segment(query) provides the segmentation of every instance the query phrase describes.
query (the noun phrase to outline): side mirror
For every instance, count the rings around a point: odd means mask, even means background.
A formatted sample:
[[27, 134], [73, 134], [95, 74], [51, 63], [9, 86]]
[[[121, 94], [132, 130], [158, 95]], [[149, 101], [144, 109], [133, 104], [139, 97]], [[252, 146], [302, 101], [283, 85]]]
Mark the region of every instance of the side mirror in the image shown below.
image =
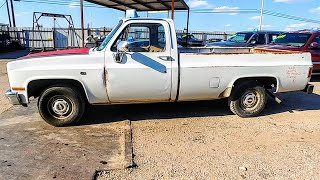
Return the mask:
[[126, 41], [120, 41], [117, 46], [117, 52], [113, 54], [114, 59], [116, 63], [122, 63], [125, 53], [128, 51], [128, 42]]
[[317, 42], [313, 42], [310, 44], [310, 48], [313, 49], [318, 49], [319, 48], [319, 44]]
[[257, 41], [256, 40], [252, 40], [250, 44], [254, 44], [253, 45], [257, 43]]
[[117, 46], [117, 51], [120, 52], [127, 52], [128, 51], [127, 47], [128, 49], [128, 42], [126, 41], [120, 41]]

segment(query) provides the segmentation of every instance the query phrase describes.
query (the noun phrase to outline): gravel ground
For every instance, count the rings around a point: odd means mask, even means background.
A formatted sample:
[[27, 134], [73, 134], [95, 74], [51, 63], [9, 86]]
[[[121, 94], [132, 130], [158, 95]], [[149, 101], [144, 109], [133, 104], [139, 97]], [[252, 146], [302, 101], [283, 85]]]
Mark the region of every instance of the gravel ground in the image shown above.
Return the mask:
[[279, 95], [284, 101], [281, 106], [269, 100], [267, 108], [262, 116], [255, 118], [243, 119], [229, 113], [228, 106], [223, 106], [224, 101], [189, 103], [174, 105], [168, 104], [143, 106], [136, 106], [125, 109], [125, 116], [132, 121], [134, 161], [137, 167], [121, 171], [113, 171], [103, 172], [98, 179], [316, 179], [320, 178], [320, 143], [320, 95], [320, 83], [315, 82], [317, 95], [307, 95], [303, 93], [291, 93]]
[[1, 60], [0, 63], [0, 114], [5, 111], [11, 107], [11, 103], [10, 105], [7, 99], [4, 95], [5, 91], [9, 89], [9, 85], [7, 75], [6, 69], [6, 65], [8, 61]]

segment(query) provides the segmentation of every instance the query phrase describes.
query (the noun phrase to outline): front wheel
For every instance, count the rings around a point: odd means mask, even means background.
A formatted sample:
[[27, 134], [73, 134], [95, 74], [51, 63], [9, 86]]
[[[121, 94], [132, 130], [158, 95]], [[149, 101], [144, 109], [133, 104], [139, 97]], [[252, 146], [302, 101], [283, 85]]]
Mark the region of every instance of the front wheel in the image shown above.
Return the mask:
[[257, 83], [248, 83], [246, 84], [240, 84], [239, 87], [236, 87], [235, 91], [231, 96], [229, 99], [229, 103], [230, 109], [233, 113], [243, 118], [254, 117], [260, 114], [265, 108], [267, 100], [267, 97], [265, 88], [261, 86]]
[[38, 109], [41, 116], [46, 122], [52, 125], [57, 127], [66, 126], [73, 124], [79, 121], [84, 113], [85, 107], [85, 102], [83, 97], [77, 90], [70, 87], [52, 87], [47, 89], [43, 92], [39, 98], [38, 103]]

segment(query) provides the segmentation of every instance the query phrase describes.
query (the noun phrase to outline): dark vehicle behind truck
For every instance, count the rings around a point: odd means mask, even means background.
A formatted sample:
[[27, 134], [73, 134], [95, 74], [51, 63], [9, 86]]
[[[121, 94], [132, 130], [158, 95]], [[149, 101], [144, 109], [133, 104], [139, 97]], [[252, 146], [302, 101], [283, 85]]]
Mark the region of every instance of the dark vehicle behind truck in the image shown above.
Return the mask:
[[181, 34], [183, 35], [177, 35], [177, 40], [178, 44], [184, 47], [188, 46], [189, 47], [196, 47], [203, 46], [204, 44], [204, 42], [202, 40], [198, 39], [193, 35], [192, 34], [188, 34], [188, 36], [185, 34]]
[[270, 43], [276, 38], [280, 35], [284, 33], [285, 32], [277, 31], [242, 31], [244, 32], [239, 32], [230, 37], [227, 41], [209, 43], [205, 46], [211, 47], [213, 46], [222, 47], [251, 47], [261, 45], [265, 45]]

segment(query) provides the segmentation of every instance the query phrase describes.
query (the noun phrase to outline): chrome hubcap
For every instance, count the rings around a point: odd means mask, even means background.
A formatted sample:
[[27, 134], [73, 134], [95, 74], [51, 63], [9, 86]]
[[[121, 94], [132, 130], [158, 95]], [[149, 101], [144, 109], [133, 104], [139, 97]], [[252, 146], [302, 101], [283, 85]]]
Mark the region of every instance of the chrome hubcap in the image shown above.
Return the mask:
[[69, 112], [70, 108], [70, 107], [67, 101], [63, 99], [56, 99], [52, 104], [52, 108], [53, 112], [57, 114], [58, 115], [63, 116], [67, 114]]
[[249, 108], [250, 108], [254, 107], [257, 103], [257, 97], [255, 93], [251, 92], [246, 92], [248, 93], [244, 94], [242, 100], [244, 107]]

